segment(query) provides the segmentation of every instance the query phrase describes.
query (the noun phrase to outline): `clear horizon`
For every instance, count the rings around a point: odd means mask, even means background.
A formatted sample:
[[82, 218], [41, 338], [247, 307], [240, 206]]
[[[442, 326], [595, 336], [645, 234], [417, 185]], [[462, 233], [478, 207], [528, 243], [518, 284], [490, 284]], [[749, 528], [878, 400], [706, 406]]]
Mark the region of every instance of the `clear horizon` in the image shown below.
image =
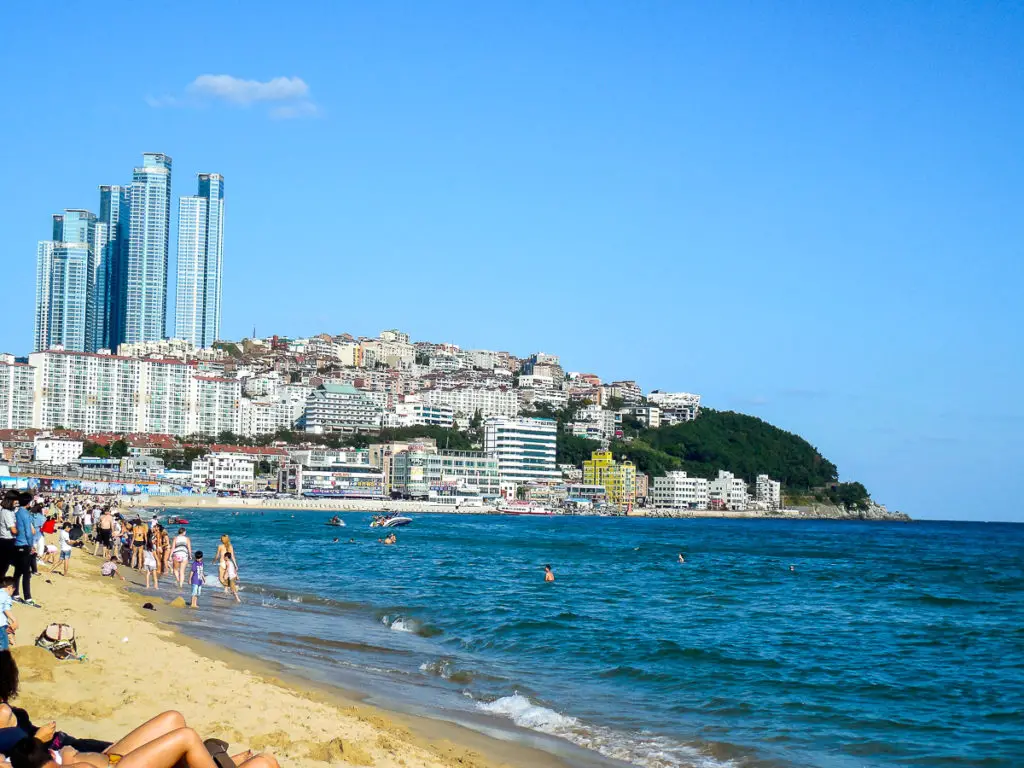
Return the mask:
[[[468, 347], [560, 354], [564, 367], [665, 390], [699, 392], [709, 407], [750, 413], [804, 437], [882, 503], [920, 519], [1024, 521], [1000, 489], [1024, 460], [1019, 441], [1024, 313], [1018, 296], [1024, 252], [1024, 75], [1024, 6], [880, 4], [857, 8], [725, 3], [716, 5], [571, 3], [551, 7], [454, 2], [429, 7], [413, 4], [275, 6], [253, 2], [245, 14], [185, 1], [162, 14], [124, 2], [75, 19], [76, 33], [89, 47], [37, 46], [52, 33], [53, 16], [31, 5], [0, 10], [13, 119], [4, 122], [0, 215], [9, 285], [0, 349], [22, 356], [31, 351], [35, 244], [49, 237], [50, 216], [68, 207], [97, 211], [100, 184], [127, 184], [144, 151], [166, 152], [174, 159], [168, 310], [172, 319], [177, 198], [194, 193], [197, 172], [223, 173], [226, 182], [222, 337], [340, 333], [371, 336], [398, 327], [416, 340], [447, 341]], [[130, 57], [130, 47], [144, 30], [164, 46], [159, 55]], [[85, 70], [89, 78], [70, 88], [67, 73]]]

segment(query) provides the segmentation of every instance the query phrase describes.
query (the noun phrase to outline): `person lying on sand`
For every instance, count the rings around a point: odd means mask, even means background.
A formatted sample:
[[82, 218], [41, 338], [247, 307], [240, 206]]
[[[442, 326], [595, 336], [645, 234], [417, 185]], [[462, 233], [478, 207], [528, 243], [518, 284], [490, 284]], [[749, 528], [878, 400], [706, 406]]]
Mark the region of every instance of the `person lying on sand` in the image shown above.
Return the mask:
[[223, 749], [223, 742], [212, 740], [205, 743], [194, 730], [186, 726], [183, 716], [179, 712], [170, 711], [162, 714], [145, 723], [102, 752], [79, 752], [72, 747], [50, 750], [36, 738], [26, 737], [13, 746], [7, 755], [13, 768], [110, 768], [115, 765], [120, 768], [227, 768], [234, 766], [241, 768], [281, 768], [272, 756], [255, 756], [250, 751], [229, 757]]

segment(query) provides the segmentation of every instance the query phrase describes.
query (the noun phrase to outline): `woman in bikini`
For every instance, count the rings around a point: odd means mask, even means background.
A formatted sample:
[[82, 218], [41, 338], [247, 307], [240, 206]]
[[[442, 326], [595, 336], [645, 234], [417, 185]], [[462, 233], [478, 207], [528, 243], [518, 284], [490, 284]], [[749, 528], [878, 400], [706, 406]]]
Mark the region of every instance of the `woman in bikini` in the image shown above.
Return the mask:
[[235, 765], [239, 768], [279, 768], [278, 762], [271, 756], [258, 756], [249, 751], [229, 757], [226, 752], [226, 743], [215, 740], [203, 741], [196, 731], [186, 726], [183, 715], [170, 710], [145, 723], [101, 752], [83, 752], [69, 746], [52, 751], [36, 738], [26, 737], [10, 749], [9, 757], [13, 768], [120, 768], [219, 768], [226, 765]]
[[186, 569], [188, 562], [192, 557], [192, 549], [191, 542], [184, 528], [179, 528], [178, 533], [174, 539], [172, 546], [172, 559], [174, 575], [180, 589], [183, 588], [186, 577]]
[[169, 537], [162, 524], [158, 524], [154, 527], [153, 534], [154, 552], [157, 563], [157, 571], [158, 575], [163, 575], [169, 570], [170, 557], [171, 551]]

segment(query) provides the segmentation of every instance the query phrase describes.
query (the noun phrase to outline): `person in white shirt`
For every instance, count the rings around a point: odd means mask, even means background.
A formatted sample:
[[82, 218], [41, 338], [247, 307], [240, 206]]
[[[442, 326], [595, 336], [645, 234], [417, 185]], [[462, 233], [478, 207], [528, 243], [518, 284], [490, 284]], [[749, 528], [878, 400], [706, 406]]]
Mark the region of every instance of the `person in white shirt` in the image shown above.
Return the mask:
[[68, 576], [69, 566], [72, 550], [70, 535], [71, 523], [65, 523], [59, 531], [59, 538], [60, 558], [49, 573], [53, 573], [63, 566], [63, 575]]

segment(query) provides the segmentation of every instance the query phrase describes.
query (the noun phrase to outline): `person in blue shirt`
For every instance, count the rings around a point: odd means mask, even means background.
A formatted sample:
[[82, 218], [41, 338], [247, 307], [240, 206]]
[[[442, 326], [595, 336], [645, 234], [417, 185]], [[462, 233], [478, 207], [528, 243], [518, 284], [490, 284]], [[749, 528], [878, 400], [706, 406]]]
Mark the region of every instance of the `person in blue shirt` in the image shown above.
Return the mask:
[[[31, 563], [34, 546], [35, 532], [32, 522], [29, 508], [33, 499], [32, 493], [24, 492], [19, 495], [19, 505], [15, 514], [15, 526], [13, 530], [15, 537], [14, 571], [15, 585], [14, 600], [33, 606], [40, 607], [31, 597]], [[19, 584], [22, 589], [19, 597]]]

